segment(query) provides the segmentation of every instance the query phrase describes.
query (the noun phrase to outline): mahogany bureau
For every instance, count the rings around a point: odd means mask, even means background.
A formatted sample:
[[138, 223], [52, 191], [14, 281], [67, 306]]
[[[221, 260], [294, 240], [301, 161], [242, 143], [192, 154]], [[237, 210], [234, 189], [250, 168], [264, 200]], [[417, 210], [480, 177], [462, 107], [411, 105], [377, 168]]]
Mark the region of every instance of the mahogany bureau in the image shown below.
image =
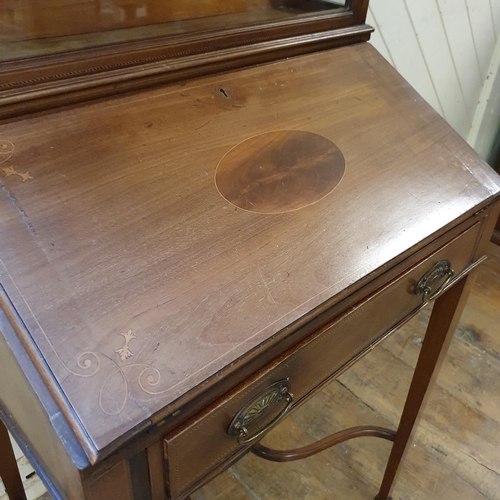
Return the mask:
[[[353, 2], [357, 30], [343, 35], [309, 49], [246, 62], [242, 68], [223, 66], [191, 76], [117, 96], [102, 82], [92, 88], [99, 100], [53, 100], [55, 84], [43, 93], [17, 101], [8, 93], [0, 137], [0, 417], [22, 446], [54, 498], [77, 500], [182, 500], [249, 451], [267, 460], [288, 461], [306, 457], [353, 437], [377, 436], [394, 442], [377, 499], [387, 500], [426, 395], [445, 353], [464, 305], [474, 268], [481, 263], [500, 210], [500, 179], [367, 42], [370, 29], [363, 24], [367, 2]], [[433, 311], [398, 429], [354, 426], [324, 439], [295, 450], [273, 450], [260, 443], [265, 432], [435, 299]], [[5, 480], [13, 498], [23, 498], [16, 477]], [[135, 89], [116, 83], [117, 93]]]

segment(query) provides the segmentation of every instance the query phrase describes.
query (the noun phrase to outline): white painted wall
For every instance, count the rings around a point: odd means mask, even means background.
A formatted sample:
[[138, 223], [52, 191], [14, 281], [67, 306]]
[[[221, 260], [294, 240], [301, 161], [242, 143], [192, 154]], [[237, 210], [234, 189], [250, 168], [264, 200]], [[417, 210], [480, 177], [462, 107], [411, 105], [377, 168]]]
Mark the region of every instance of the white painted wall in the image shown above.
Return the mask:
[[[466, 139], [475, 147], [478, 137], [477, 130], [483, 122], [482, 117], [483, 110], [478, 105], [481, 99], [484, 107], [485, 90], [492, 71], [499, 72], [491, 64], [496, 45], [500, 35], [500, 0], [370, 0], [367, 23], [372, 25], [376, 30], [370, 41], [382, 54], [437, 111]], [[489, 127], [498, 128], [498, 120], [492, 118], [492, 109], [487, 109]]]

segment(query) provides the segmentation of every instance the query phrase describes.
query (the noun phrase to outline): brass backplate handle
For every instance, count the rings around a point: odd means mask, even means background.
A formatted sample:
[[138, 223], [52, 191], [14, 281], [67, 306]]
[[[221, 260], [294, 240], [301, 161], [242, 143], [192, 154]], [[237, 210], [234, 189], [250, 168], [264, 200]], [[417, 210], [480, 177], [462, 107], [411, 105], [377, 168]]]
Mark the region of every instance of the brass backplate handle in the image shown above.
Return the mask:
[[[454, 272], [451, 268], [451, 263], [447, 260], [442, 260], [437, 263], [422, 276], [415, 287], [415, 294], [422, 294], [422, 300], [424, 304], [437, 298], [447, 287], [454, 276]], [[445, 277], [446, 277], [445, 281], [433, 292], [431, 287], [438, 282]]]
[[[290, 383], [288, 378], [277, 382], [268, 387], [254, 398], [238, 412], [232, 420], [227, 430], [227, 434], [231, 436], [237, 436], [238, 445], [247, 445], [256, 441], [260, 438], [279, 422], [289, 411], [293, 403], [293, 396], [290, 390]], [[249, 428], [283, 400], [287, 403], [276, 417], [258, 432], [249, 437]]]

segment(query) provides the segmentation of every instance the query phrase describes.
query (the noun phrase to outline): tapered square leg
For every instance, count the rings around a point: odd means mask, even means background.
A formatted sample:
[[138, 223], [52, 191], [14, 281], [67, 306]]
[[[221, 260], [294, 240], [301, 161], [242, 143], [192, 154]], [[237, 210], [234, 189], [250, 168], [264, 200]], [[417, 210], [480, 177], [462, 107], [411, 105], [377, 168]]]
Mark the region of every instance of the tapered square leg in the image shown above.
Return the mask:
[[465, 277], [449, 289], [436, 300], [429, 322], [427, 330], [405, 404], [396, 436], [383, 479], [379, 493], [375, 500], [390, 500], [390, 495], [399, 466], [407, 448], [428, 394], [451, 341], [467, 299], [469, 286], [471, 278]]
[[0, 476], [3, 482], [8, 496], [10, 500], [26, 500], [26, 497], [21, 477], [18, 469], [17, 464], [12, 446], [7, 429], [0, 419]]

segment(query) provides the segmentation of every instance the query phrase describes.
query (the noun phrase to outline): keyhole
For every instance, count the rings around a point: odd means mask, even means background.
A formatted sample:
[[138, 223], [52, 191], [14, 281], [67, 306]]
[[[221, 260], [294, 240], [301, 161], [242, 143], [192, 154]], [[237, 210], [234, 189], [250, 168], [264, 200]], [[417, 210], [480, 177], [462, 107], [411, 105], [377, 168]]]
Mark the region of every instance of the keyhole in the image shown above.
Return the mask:
[[226, 92], [224, 88], [220, 88], [218, 89], [219, 91], [225, 98], [229, 98], [229, 96], [227, 92]]

